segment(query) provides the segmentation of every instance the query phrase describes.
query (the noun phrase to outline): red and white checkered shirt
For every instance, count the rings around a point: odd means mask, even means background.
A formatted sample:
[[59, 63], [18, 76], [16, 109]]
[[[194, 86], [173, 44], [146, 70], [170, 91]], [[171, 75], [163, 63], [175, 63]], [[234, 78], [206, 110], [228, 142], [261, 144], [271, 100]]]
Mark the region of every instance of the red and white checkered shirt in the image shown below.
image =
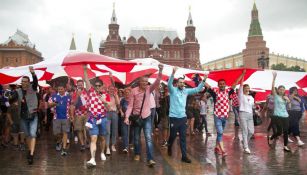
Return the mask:
[[232, 106], [235, 107], [239, 107], [239, 103], [238, 96], [236, 93], [234, 93], [230, 95], [230, 97], [232, 100]]
[[229, 92], [233, 89], [231, 88], [226, 88], [225, 91], [220, 91], [220, 89], [218, 88], [212, 88], [212, 89], [216, 94], [216, 101], [214, 107], [214, 115], [218, 117], [228, 117], [229, 109]]
[[106, 110], [105, 107], [104, 103], [98, 98], [104, 95], [107, 102], [110, 102], [110, 96], [106, 93], [104, 92], [100, 94], [97, 93], [93, 87], [92, 86], [89, 90], [89, 97], [87, 103], [88, 101], [88, 108], [90, 113], [95, 116], [101, 115], [101, 117], [105, 117]]
[[[80, 116], [87, 115], [88, 111], [88, 107], [87, 103], [89, 99], [89, 97], [85, 89], [83, 89], [80, 96], [81, 100], [82, 106], [77, 107], [79, 108], [76, 107], [75, 112], [75, 116]], [[74, 92], [72, 97], [73, 101], [73, 103], [77, 102], [75, 101], [78, 100], [77, 92]]]

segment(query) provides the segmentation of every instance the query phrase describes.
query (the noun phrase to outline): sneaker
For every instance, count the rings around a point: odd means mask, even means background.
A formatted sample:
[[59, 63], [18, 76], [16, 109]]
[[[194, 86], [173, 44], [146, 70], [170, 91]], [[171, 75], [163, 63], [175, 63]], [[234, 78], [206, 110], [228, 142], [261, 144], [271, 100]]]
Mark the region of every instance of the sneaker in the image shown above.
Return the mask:
[[31, 157], [30, 151], [28, 151], [27, 156], [28, 161]]
[[149, 160], [147, 165], [150, 167], [152, 167], [157, 163], [153, 160]]
[[75, 143], [77, 144], [78, 142], [78, 137], [76, 135], [74, 138]]
[[245, 148], [247, 149], [244, 149], [244, 153], [249, 154], [251, 154], [251, 152], [249, 148]]
[[108, 148], [107, 147], [106, 154], [107, 155], [111, 155], [110, 149]]
[[62, 149], [61, 154], [61, 156], [66, 156], [67, 154], [67, 150], [66, 149]]
[[95, 167], [96, 165], [96, 163], [94, 159], [92, 158], [88, 161], [87, 162], [87, 167], [91, 168], [89, 167]]
[[183, 162], [187, 163], [191, 163], [192, 162], [188, 157], [184, 157], [180, 160]]
[[288, 142], [291, 143], [295, 142], [289, 138], [288, 137]]
[[86, 149], [85, 145], [81, 145], [80, 150], [82, 152]]
[[28, 164], [31, 165], [33, 164], [33, 155], [29, 155], [28, 160]]
[[209, 137], [213, 135], [211, 133], [207, 132], [206, 135], [207, 136]]
[[56, 151], [61, 151], [62, 147], [61, 143], [57, 143], [56, 146], [55, 150], [56, 148]]
[[305, 143], [300, 140], [299, 140], [297, 144], [299, 146], [303, 146]]
[[140, 155], [135, 155], [134, 158], [135, 161], [140, 161]]
[[128, 153], [128, 149], [126, 148], [122, 150], [124, 151], [123, 152], [127, 154]]
[[268, 145], [271, 146], [274, 142], [275, 139], [271, 139], [271, 136], [269, 136], [268, 138], [267, 136]]
[[115, 145], [112, 145], [111, 148], [112, 152], [116, 152], [116, 150]]
[[284, 151], [289, 152], [291, 151], [288, 146], [284, 146]]
[[104, 160], [102, 161], [106, 160], [106, 157], [104, 153], [101, 153], [101, 160]]
[[166, 140], [164, 140], [162, 144], [162, 147], [166, 147], [168, 144]]
[[22, 151], [25, 151], [25, 144], [23, 143], [19, 145], [19, 149]]
[[214, 152], [219, 155], [222, 155], [222, 151], [217, 147], [215, 147]]

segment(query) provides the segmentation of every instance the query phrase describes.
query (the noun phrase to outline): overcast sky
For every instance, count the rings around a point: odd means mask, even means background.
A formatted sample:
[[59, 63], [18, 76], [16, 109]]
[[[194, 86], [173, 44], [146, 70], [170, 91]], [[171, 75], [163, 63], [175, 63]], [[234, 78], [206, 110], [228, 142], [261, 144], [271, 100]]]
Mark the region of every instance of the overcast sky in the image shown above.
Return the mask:
[[[200, 57], [201, 63], [223, 57], [240, 52], [245, 48], [245, 43], [247, 39], [249, 27], [251, 20], [251, 12], [254, 0], [0, 0], [0, 43], [4, 42], [19, 29], [29, 35], [31, 42], [36, 44], [36, 48], [42, 53], [45, 59], [51, 58], [55, 55], [69, 49], [72, 33], [75, 34], [76, 45], [78, 50], [86, 50], [89, 34], [91, 33], [93, 42], [94, 52], [98, 53], [99, 44], [101, 40], [106, 38], [108, 33], [108, 26], [112, 14], [113, 6], [113, 2], [115, 2], [116, 13], [120, 27], [119, 35], [128, 37], [131, 28], [138, 27], [162, 27], [176, 29], [179, 35], [182, 40], [184, 36], [184, 30], [188, 16], [190, 4], [193, 21], [196, 28], [196, 33], [200, 46]], [[307, 60], [307, 0], [256, 0], [256, 4], [259, 12], [259, 17], [265, 41], [271, 52], [278, 53], [301, 58]]]

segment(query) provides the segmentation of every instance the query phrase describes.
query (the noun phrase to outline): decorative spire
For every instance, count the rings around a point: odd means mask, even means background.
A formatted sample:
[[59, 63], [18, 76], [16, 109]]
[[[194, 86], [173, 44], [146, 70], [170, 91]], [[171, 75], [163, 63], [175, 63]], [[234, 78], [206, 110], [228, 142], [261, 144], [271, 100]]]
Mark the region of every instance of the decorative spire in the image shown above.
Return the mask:
[[191, 6], [189, 6], [189, 16], [187, 22], [187, 26], [193, 26], [193, 22], [191, 14]]
[[87, 50], [89, 52], [93, 52], [93, 50], [91, 38], [91, 34], [89, 34], [89, 38]]
[[69, 50], [76, 50], [76, 47], [74, 37], [74, 32], [72, 35], [72, 38]]
[[256, 36], [263, 36], [262, 33], [262, 31], [258, 17], [258, 11], [256, 5], [256, 4], [254, 1], [252, 12], [251, 11], [252, 18], [249, 31], [249, 35], [248, 35], [249, 37]]
[[113, 2], [113, 11], [111, 19], [111, 24], [117, 24], [117, 20], [115, 12], [115, 2]]

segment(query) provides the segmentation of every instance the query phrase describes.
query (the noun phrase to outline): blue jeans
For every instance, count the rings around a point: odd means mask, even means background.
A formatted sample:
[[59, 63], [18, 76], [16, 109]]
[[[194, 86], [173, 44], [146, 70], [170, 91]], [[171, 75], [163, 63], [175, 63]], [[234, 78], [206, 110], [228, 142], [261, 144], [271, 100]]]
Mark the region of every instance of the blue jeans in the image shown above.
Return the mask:
[[238, 119], [239, 115], [239, 107], [232, 107], [235, 118], [235, 122], [234, 123], [235, 125], [239, 125]]
[[112, 144], [114, 145], [116, 142], [116, 138], [118, 134], [118, 116], [117, 112], [109, 111], [111, 112], [107, 112], [107, 116], [108, 120], [107, 125], [107, 132], [106, 141], [106, 145], [109, 146], [110, 142], [110, 138], [112, 134]]
[[122, 118], [121, 123], [121, 129], [123, 141], [123, 145], [124, 149], [128, 149], [129, 145], [129, 139], [128, 135], [129, 129], [129, 125], [126, 124]]
[[33, 120], [29, 120], [21, 118], [20, 123], [21, 130], [24, 132], [27, 137], [36, 138], [37, 127], [38, 121], [38, 116], [36, 115]]
[[153, 160], [153, 147], [152, 132], [152, 123], [151, 116], [146, 117], [148, 118], [142, 119], [141, 126], [135, 126], [134, 129], [134, 151], [135, 155], [140, 155], [141, 148], [140, 143], [141, 145], [140, 141], [141, 129], [143, 128], [145, 139], [146, 144], [146, 148], [147, 160]]
[[151, 108], [151, 112], [150, 116], [152, 121], [151, 120], [152, 126], [154, 126], [154, 122], [156, 115], [156, 108]]
[[186, 152], [186, 137], [187, 121], [187, 117], [181, 118], [169, 117], [170, 121], [170, 134], [168, 142], [169, 145], [167, 145], [171, 148], [173, 143], [176, 138], [177, 134], [177, 132], [179, 132], [180, 144], [181, 151], [182, 155], [182, 158], [186, 158], [187, 157]]
[[214, 121], [217, 133], [217, 142], [221, 142], [222, 140], [223, 132], [226, 125], [226, 122], [227, 120], [225, 116], [221, 117], [214, 116]]

